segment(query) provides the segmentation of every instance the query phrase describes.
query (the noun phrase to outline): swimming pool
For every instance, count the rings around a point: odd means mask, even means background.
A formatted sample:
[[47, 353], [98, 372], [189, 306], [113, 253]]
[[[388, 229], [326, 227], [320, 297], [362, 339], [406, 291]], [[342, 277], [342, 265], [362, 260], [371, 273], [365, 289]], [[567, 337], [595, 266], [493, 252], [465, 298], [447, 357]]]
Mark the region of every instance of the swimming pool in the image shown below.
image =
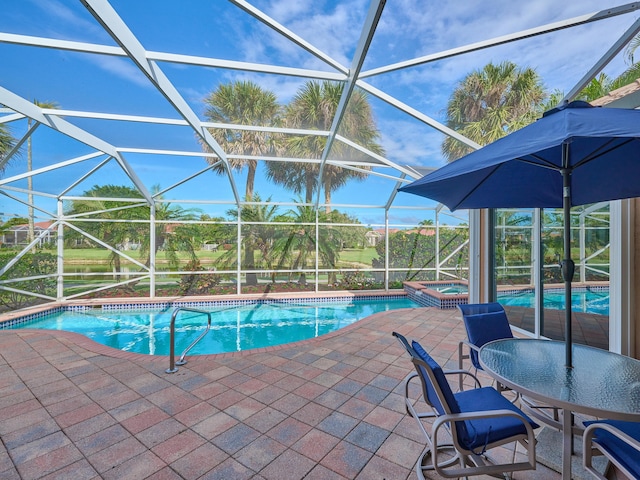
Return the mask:
[[[572, 289], [572, 310], [575, 312], [582, 312], [609, 316], [609, 293], [608, 289], [582, 289]], [[505, 306], [518, 306], [534, 308], [535, 304], [534, 294], [532, 290], [526, 290], [518, 293], [498, 294], [498, 301]], [[558, 289], [556, 290], [546, 290], [544, 294], [544, 309], [558, 309], [563, 310], [565, 306], [564, 290]]]
[[[409, 298], [375, 299], [340, 301], [333, 303], [314, 303], [310, 302], [299, 304], [273, 302], [196, 308], [213, 312], [210, 332], [190, 351], [189, 355], [223, 353], [279, 345], [316, 337], [337, 330], [375, 313], [394, 309], [420, 307]], [[97, 342], [116, 349], [151, 355], [169, 355], [169, 342], [170, 322], [174, 307], [162, 310], [122, 311], [91, 309], [83, 311], [64, 311], [47, 315], [41, 318], [16, 325], [9, 328], [33, 328], [70, 331], [82, 334]], [[180, 354], [206, 327], [207, 316], [182, 310], [176, 320], [176, 354]]]

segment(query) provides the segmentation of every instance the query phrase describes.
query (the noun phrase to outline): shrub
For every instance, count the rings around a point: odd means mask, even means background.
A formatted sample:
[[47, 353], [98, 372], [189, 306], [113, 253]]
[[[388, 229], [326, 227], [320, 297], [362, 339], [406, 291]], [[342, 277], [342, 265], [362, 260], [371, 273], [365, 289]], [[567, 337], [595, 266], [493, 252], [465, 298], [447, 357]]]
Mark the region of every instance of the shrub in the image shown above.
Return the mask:
[[[4, 274], [0, 276], [0, 280], [7, 280], [16, 278], [54, 275], [57, 270], [57, 257], [50, 253], [43, 253], [39, 252], [26, 254]], [[30, 279], [13, 282], [3, 285], [11, 288], [48, 296], [56, 298], [56, 277], [50, 277]], [[40, 303], [39, 297], [0, 289], [0, 305], [13, 310]], [[0, 264], [4, 266], [14, 259], [15, 254], [0, 254]]]
[[[179, 290], [182, 295], [188, 295], [207, 294], [222, 282], [224, 278], [223, 275], [215, 273], [211, 273], [207, 274], [192, 274], [182, 275], [179, 286]], [[199, 259], [193, 259], [187, 265], [185, 269], [193, 272], [206, 270], [201, 265]]]
[[342, 273], [342, 276], [338, 282], [334, 285], [339, 288], [347, 290], [361, 290], [382, 288], [382, 284], [373, 277], [369, 276], [365, 273], [360, 271], [348, 271]]

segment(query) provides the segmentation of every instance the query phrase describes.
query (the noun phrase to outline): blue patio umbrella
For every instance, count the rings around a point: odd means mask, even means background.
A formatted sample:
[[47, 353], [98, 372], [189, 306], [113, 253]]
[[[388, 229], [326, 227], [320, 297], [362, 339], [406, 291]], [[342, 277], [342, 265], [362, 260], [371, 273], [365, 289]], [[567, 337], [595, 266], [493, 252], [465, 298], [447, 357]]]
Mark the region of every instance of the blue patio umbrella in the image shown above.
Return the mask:
[[566, 326], [566, 365], [571, 367], [571, 283], [574, 271], [570, 250], [570, 210], [572, 206], [627, 198], [640, 197], [640, 110], [593, 107], [589, 103], [576, 101], [548, 111], [539, 120], [445, 166], [404, 187], [399, 190], [432, 199], [444, 204], [451, 210], [486, 208], [564, 208], [564, 259], [561, 264], [565, 286]]

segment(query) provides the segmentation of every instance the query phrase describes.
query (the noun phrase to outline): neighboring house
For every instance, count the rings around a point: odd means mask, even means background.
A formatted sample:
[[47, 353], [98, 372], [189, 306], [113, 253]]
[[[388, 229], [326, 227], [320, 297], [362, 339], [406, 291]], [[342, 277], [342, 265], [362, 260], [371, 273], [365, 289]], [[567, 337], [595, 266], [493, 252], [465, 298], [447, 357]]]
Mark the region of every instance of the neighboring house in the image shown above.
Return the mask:
[[219, 244], [217, 243], [207, 243], [206, 240], [202, 246], [202, 250], [206, 251], [217, 252], [219, 247]]
[[139, 250], [141, 247], [141, 243], [137, 242], [131, 241], [128, 239], [122, 243], [117, 245], [118, 250], [125, 251], [135, 250]]
[[[27, 223], [22, 225], [15, 225], [7, 229], [5, 232], [0, 235], [0, 243], [8, 247], [25, 246], [29, 244], [29, 227]], [[43, 232], [47, 232], [40, 238], [39, 246], [55, 243], [56, 239], [56, 232], [51, 227], [53, 223], [52, 221], [45, 221], [43, 222], [38, 222], [34, 224], [34, 235], [37, 239]]]
[[415, 233], [425, 236], [434, 236], [435, 234], [435, 229], [433, 228], [422, 228], [418, 229], [413, 229], [405, 231], [404, 233], [409, 234], [417, 234]]
[[[367, 244], [367, 246], [374, 247], [381, 241], [385, 238], [385, 230], [381, 228], [381, 229], [372, 230], [365, 232], [365, 237]], [[427, 236], [431, 236], [435, 235], [435, 229], [431, 228], [427, 229], [426, 228], [406, 230], [394, 228], [388, 230], [391, 235], [398, 232], [402, 232], [408, 235], [417, 233], [421, 235]]]
[[366, 231], [365, 236], [367, 246], [371, 247], [375, 247], [384, 236], [384, 233], [380, 233], [380, 232], [376, 230]]

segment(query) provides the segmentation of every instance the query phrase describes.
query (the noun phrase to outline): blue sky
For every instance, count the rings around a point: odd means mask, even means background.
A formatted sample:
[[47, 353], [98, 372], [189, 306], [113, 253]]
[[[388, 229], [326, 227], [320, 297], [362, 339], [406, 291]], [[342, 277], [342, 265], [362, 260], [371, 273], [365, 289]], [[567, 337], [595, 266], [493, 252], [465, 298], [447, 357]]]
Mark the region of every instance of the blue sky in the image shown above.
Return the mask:
[[[457, 82], [489, 62], [513, 61], [521, 66], [536, 68], [548, 89], [568, 91], [637, 17], [635, 13], [367, 79], [373, 86], [443, 123], [446, 103]], [[379, 67], [615, 6], [602, 0], [574, 2], [536, 0], [526, 3], [503, 1], [480, 2], [401, 0], [387, 3], [362, 70]], [[192, 0], [187, 2], [111, 0], [111, 4], [147, 50], [328, 71], [332, 68], [225, 0]], [[4, 61], [0, 86], [29, 100], [56, 101], [61, 109], [179, 118], [175, 110], [128, 59], [16, 45], [0, 42], [0, 55]], [[350, 65], [369, 6], [367, 0], [303, 2], [288, 0], [251, 2], [256, 7], [345, 66]], [[0, 32], [115, 46], [115, 42], [77, 0], [24, 0], [3, 3]], [[443, 135], [373, 97], [371, 101], [388, 159], [397, 163], [435, 167], [444, 163], [439, 151]], [[203, 118], [203, 98], [220, 84], [238, 79], [251, 80], [274, 92], [282, 104], [289, 102], [305, 79], [162, 63], [161, 68], [196, 114]], [[73, 118], [67, 120], [119, 147], [182, 150], [197, 150], [196, 138], [190, 129]], [[124, 153], [146, 186], [160, 185], [164, 188], [207, 166], [201, 157], [174, 157]], [[88, 153], [94, 150], [42, 126], [34, 136], [34, 169]], [[384, 205], [394, 186], [394, 181], [373, 177], [365, 182], [353, 183], [333, 194], [334, 203]], [[166, 194], [168, 198], [233, 200], [227, 180], [209, 172]], [[34, 184], [37, 191], [55, 195], [97, 163], [89, 161], [62, 171], [35, 176]], [[267, 182], [261, 165], [254, 189], [265, 198], [290, 202], [295, 195]], [[100, 181], [121, 185], [127, 181], [118, 168], [109, 164], [100, 170]], [[382, 221], [381, 211], [353, 211], [366, 223]], [[425, 205], [425, 200], [399, 193], [395, 205]], [[0, 200], [0, 212], [18, 212], [25, 208], [5, 197]], [[8, 167], [4, 177], [25, 172], [24, 155]], [[621, 55], [604, 70], [613, 77], [626, 67]], [[402, 223], [418, 220], [421, 214], [401, 210], [393, 217]], [[26, 120], [10, 123], [13, 136], [20, 137], [26, 130]], [[99, 182], [94, 176], [72, 191], [78, 194]], [[238, 190], [244, 194], [245, 174], [235, 173]], [[50, 198], [37, 198], [46, 211], [56, 207]], [[226, 207], [206, 207], [214, 213], [222, 213]]]

